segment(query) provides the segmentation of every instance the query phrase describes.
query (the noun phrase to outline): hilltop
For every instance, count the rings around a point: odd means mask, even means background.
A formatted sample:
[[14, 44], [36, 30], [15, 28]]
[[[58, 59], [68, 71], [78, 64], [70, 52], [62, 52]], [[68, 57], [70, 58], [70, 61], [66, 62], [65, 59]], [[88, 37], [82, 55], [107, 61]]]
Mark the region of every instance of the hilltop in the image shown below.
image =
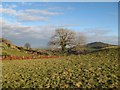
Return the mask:
[[94, 42], [92, 43], [88, 43], [86, 46], [91, 48], [98, 49], [104, 48], [112, 46], [117, 46], [115, 45], [109, 44], [101, 42]]
[[101, 42], [94, 42], [90, 43], [76, 47], [72, 47], [74, 48], [69, 49], [69, 53], [72, 54], [70, 53], [78, 55], [79, 54], [85, 54], [95, 52], [103, 49], [112, 48], [116, 48], [119, 46], [115, 45], [109, 44]]

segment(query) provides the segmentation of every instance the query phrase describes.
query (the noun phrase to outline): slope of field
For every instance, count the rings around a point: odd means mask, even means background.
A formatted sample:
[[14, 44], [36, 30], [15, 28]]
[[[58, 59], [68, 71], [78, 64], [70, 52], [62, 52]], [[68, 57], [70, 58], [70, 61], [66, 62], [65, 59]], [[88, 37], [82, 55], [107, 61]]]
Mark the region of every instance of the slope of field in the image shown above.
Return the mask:
[[45, 55], [50, 55], [50, 53], [45, 50], [40, 50], [33, 48], [28, 49], [24, 47], [20, 46], [17, 46], [15, 45], [10, 41], [6, 39], [2, 38], [0, 38], [0, 49], [2, 53], [0, 53], [0, 56], [9, 56], [7, 57], [11, 56], [22, 57], [24, 56], [27, 57], [31, 56], [29, 57], [34, 56], [36, 56], [37, 57], [41, 55], [47, 56]]
[[9, 61], [11, 60], [2, 61], [3, 63], [2, 74], [3, 72], [3, 79], [2, 77], [3, 82], [2, 84], [3, 88], [51, 88], [49, 87], [56, 88], [99, 88], [97, 89], [106, 88], [118, 88], [119, 78], [120, 77], [118, 74], [119, 70], [118, 69], [118, 50], [117, 48], [113, 48], [111, 49], [107, 49], [92, 53], [91, 54], [74, 56], [70, 56], [59, 59], [55, 59], [33, 60], [26, 60], [18, 61], [20, 60], [15, 60]]
[[0, 42], [1, 40], [0, 44], [0, 48], [2, 51], [2, 53], [0, 54], [5, 55], [10, 55], [23, 56], [28, 56], [30, 55], [24, 52], [19, 50], [16, 45], [12, 44], [9, 40], [2, 38], [0, 38]]
[[13, 49], [8, 47], [4, 44], [1, 45], [6, 49], [2, 49], [2, 54], [5, 55], [10, 55], [23, 56], [28, 56], [30, 55], [26, 53], [18, 50], [17, 49]]

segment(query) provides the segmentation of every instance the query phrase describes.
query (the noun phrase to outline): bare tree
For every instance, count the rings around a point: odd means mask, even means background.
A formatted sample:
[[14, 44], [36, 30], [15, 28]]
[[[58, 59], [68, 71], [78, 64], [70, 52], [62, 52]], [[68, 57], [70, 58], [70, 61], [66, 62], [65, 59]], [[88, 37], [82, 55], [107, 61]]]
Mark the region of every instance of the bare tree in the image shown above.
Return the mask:
[[32, 46], [28, 43], [27, 42], [24, 46], [25, 48], [30, 49], [31, 47]]
[[75, 39], [76, 33], [73, 31], [66, 29], [60, 28], [56, 30], [55, 33], [51, 39], [49, 43], [49, 45], [54, 45], [59, 47], [60, 46], [62, 50], [62, 52], [66, 53], [64, 52], [66, 52], [66, 48], [67, 46], [70, 47], [74, 45], [75, 43]]

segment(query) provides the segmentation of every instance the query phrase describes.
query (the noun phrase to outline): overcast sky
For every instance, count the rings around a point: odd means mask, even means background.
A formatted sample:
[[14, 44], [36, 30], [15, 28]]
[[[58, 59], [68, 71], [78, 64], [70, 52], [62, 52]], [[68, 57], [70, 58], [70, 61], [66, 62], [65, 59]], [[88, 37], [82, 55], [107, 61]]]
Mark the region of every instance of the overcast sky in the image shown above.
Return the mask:
[[54, 33], [55, 29], [60, 27], [67, 28], [73, 30], [77, 32], [81, 32], [85, 34], [87, 38], [87, 42], [92, 42], [99, 41], [114, 44], [118, 44], [118, 3], [116, 2], [106, 2], [101, 3], [99, 2], [93, 3], [73, 2], [46, 2], [36, 2], [38, 3], [32, 2], [5, 2], [0, 5], [0, 24], [2, 24], [2, 33], [3, 37], [8, 39], [10, 40], [17, 45], [23, 46], [26, 42], [30, 43], [32, 47], [46, 47], [48, 42], [50, 38]]

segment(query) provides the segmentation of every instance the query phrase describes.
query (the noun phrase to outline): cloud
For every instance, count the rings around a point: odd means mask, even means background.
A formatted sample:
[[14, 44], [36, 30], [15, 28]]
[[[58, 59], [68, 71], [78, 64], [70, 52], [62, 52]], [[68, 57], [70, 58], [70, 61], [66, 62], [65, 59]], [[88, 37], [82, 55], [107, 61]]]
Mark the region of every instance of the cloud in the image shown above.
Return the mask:
[[0, 16], [0, 38], [2, 38], [2, 18]]
[[104, 42], [112, 44], [118, 44], [118, 37], [116, 36], [111, 36], [113, 35], [109, 36], [87, 36], [87, 38], [88, 40], [86, 41], [91, 42]]
[[[0, 20], [0, 25], [1, 23], [2, 27], [0, 27], [2, 30], [2, 32], [3, 36], [9, 38], [7, 39], [12, 38], [14, 40], [23, 40], [24, 42], [20, 41], [23, 43], [25, 43], [25, 39], [26, 40], [32, 42], [30, 43], [34, 45], [32, 46], [37, 46], [41, 45], [42, 46], [47, 45], [47, 43], [52, 35], [54, 34], [55, 29], [61, 27], [66, 26], [70, 27], [68, 26], [75, 26], [75, 24], [58, 25], [54, 26], [56, 25], [52, 25], [36, 26], [25, 26], [20, 23], [17, 22], [15, 23], [10, 22], [6, 20]], [[104, 42], [112, 44], [118, 44], [118, 36], [109, 34], [111, 33], [110, 30], [106, 29], [98, 28], [90, 28], [92, 29], [88, 28], [90, 29], [85, 29], [82, 33], [86, 36], [87, 42], [88, 43], [97, 41]], [[36, 44], [36, 45], [33, 43], [34, 41]], [[15, 42], [19, 43], [18, 41]], [[33, 41], [30, 40], [32, 39]]]
[[49, 29], [49, 27], [56, 28], [67, 28], [75, 26], [80, 26], [80, 24], [62, 24], [56, 25], [58, 24], [54, 25], [47, 25], [43, 26], [41, 27], [46, 27], [47, 26]]
[[0, 24], [2, 24], [2, 27], [3, 35], [7, 36], [6, 35], [12, 36], [11, 35], [15, 36], [16, 34], [18, 38], [19, 36], [19, 38], [26, 37], [37, 38], [41, 39], [50, 38], [54, 32], [56, 28], [67, 26], [69, 27], [70, 26], [75, 26], [75, 24], [71, 24], [59, 25], [54, 26], [56, 25], [49, 25], [35, 26], [25, 26], [20, 23], [16, 22], [17, 23], [12, 23], [6, 20], [2, 20], [1, 19]]
[[48, 10], [54, 10], [61, 11], [70, 10], [74, 10], [74, 8], [72, 7], [49, 7]]
[[[20, 34], [22, 35], [24, 29], [25, 30], [29, 30], [30, 28], [31, 27], [23, 26], [19, 23], [17, 22], [12, 24], [12, 23], [5, 20], [1, 20], [3, 21], [1, 22], [0, 23], [2, 23], [2, 33], [4, 37], [4, 35], [7, 36], [5, 35], [12, 36], [13, 35], [14, 36], [19, 33]], [[18, 37], [19, 37], [19, 36], [18, 35]]]
[[21, 12], [25, 13], [34, 14], [40, 15], [44, 15], [51, 16], [63, 14], [64, 13], [58, 12], [54, 12], [46, 10], [42, 10], [32, 9], [28, 9]]
[[47, 21], [48, 19], [48, 17], [36, 16], [34, 16], [29, 14], [23, 13], [21, 13], [16, 16], [19, 18], [16, 18], [20, 21]]
[[[2, 27], [2, 32], [3, 36], [11, 38], [22, 39], [20, 40], [26, 39], [28, 40], [33, 39], [34, 41], [39, 40], [38, 45], [38, 47], [41, 42], [42, 44], [44, 40], [44, 44], [46, 41], [46, 45], [52, 35], [54, 34], [55, 29], [60, 27], [63, 26], [73, 26], [74, 24], [58, 25], [57, 26], [53, 25], [36, 26], [25, 26], [20, 23], [16, 22], [17, 23], [12, 23], [5, 20], [1, 20], [3, 21], [0, 21], [1, 26], [2, 25], [1, 29]], [[99, 28], [92, 28], [90, 29], [85, 29], [82, 33], [86, 36], [87, 42], [87, 43], [92, 42], [98, 41], [103, 42], [114, 44], [118, 44], [118, 36], [109, 34], [111, 33], [110, 30]], [[34, 46], [34, 43], [33, 44]]]
[[88, 28], [90, 29], [86, 29], [84, 30], [84, 34], [85, 34], [87, 38], [87, 42], [96, 42], [94, 41], [98, 42], [101, 41], [99, 42], [104, 42], [112, 44], [118, 44], [118, 36], [116, 35], [111, 35], [112, 31], [111, 33], [111, 30], [100, 28], [90, 28], [92, 29]]
[[[6, 20], [1, 20], [0, 23], [2, 25], [1, 29], [2, 27], [2, 31], [3, 37], [7, 38], [14, 41], [15, 43], [16, 44], [21, 45], [27, 42], [27, 41], [32, 42], [30, 43], [34, 46], [32, 47], [39, 46], [43, 46], [47, 45], [48, 42], [51, 37], [54, 33], [56, 28], [60, 27], [59, 26], [51, 25], [35, 26], [25, 26], [20, 23], [17, 22], [15, 23], [10, 22]], [[68, 23], [67, 26], [69, 26], [73, 24], [68, 25]], [[62, 26], [66, 26], [66, 25], [62, 25]], [[34, 41], [31, 41], [32, 40]]]
[[16, 16], [16, 20], [17, 19], [20, 21], [30, 21], [28, 22], [33, 21], [46, 21], [52, 16], [64, 14], [60, 12], [56, 12], [45, 10], [32, 9], [20, 10], [18, 11], [12, 8], [0, 8], [0, 13], [6, 14], [12, 16]]
[[12, 24], [12, 23], [5, 20], [3, 22], [3, 19], [0, 23], [1, 24], [2, 22], [2, 26], [1, 29], [2, 27], [2, 32], [3, 36], [14, 36], [16, 38], [26, 38], [27, 37], [32, 38], [45, 39], [49, 39], [47, 38], [51, 37], [52, 32], [54, 32], [54, 27], [46, 26], [42, 27], [44, 26], [35, 26], [37, 27], [31, 26], [24, 26], [20, 24], [22, 23], [17, 23], [17, 22]]
[[93, 35], [102, 36], [110, 33], [110, 30], [105, 29], [101, 28], [92, 28], [90, 29], [85, 29], [85, 32], [89, 34], [89, 35]]
[[23, 6], [30, 5], [31, 6], [33, 2], [28, 2], [20, 1], [22, 2], [18, 2]]
[[47, 46], [47, 43], [54, 32], [55, 29], [56, 28], [48, 25], [44, 26], [25, 26], [20, 23], [16, 22], [17, 23], [12, 23], [6, 20], [2, 20], [1, 22], [0, 20], [0, 25], [1, 23], [2, 27], [0, 27], [2, 29], [2, 33], [3, 37], [13, 41], [15, 42], [12, 42], [18, 45], [25, 45], [23, 44], [27, 42], [32, 43], [30, 44], [34, 47], [38, 47], [40, 46], [42, 47]]
[[0, 8], [0, 13], [4, 13], [10, 15], [17, 15], [17, 14], [16, 10], [12, 9], [4, 8]]
[[80, 24], [63, 24], [65, 25], [61, 25], [55, 26], [59, 28], [62, 27], [62, 28], [75, 26], [80, 26]]
[[16, 4], [4, 4], [3, 6], [6, 8], [8, 8], [12, 9], [18, 7]]
[[1, 9], [2, 5], [0, 2], [0, 7]]

